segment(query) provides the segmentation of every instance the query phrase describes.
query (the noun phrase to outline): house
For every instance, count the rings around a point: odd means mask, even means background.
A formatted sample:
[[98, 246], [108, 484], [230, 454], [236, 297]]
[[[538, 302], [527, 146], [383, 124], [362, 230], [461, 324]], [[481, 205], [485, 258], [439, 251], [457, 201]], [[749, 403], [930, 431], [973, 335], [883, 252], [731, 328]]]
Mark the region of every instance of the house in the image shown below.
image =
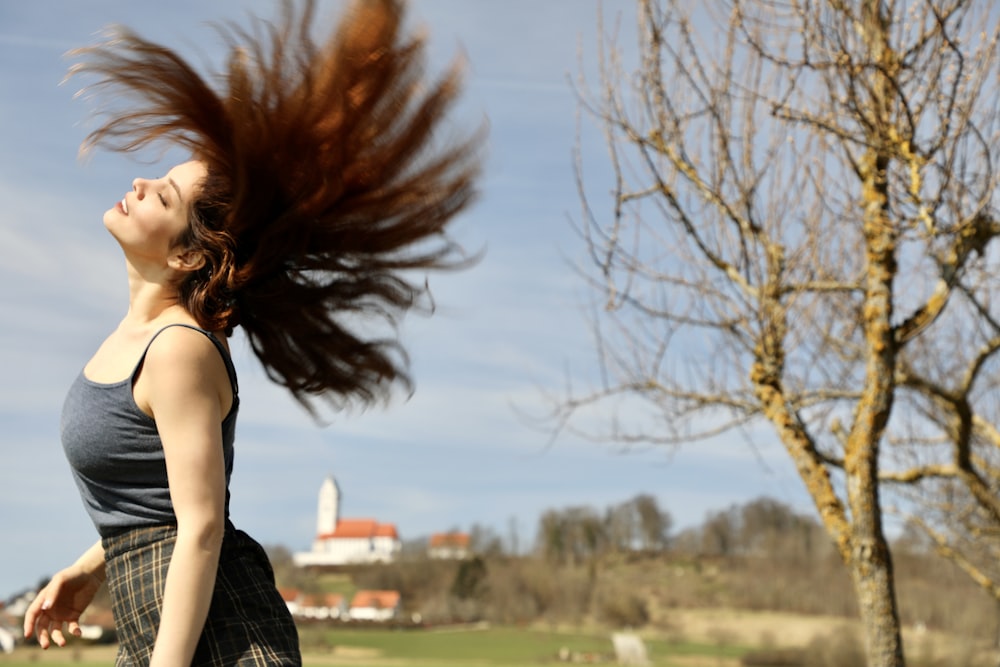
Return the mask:
[[399, 591], [379, 590], [361, 590], [356, 592], [352, 599], [349, 611], [350, 620], [378, 621], [383, 622], [398, 618], [401, 612], [401, 597]]
[[293, 617], [298, 618], [321, 620], [347, 618], [348, 606], [344, 596], [336, 593], [316, 594], [304, 594], [296, 589], [281, 588], [279, 591]]
[[433, 559], [454, 560], [462, 560], [471, 557], [470, 540], [470, 535], [466, 533], [454, 532], [436, 533], [431, 536], [428, 543], [428, 557]]
[[306, 618], [325, 619], [336, 619], [347, 618], [348, 607], [346, 598], [342, 594], [329, 593], [320, 595], [310, 595], [304, 596], [301, 602], [301, 615]]
[[331, 566], [395, 561], [403, 545], [394, 524], [384, 524], [372, 519], [340, 519], [341, 491], [333, 476], [328, 476], [321, 486], [318, 503], [317, 520], [317, 533], [311, 551], [293, 554], [293, 560], [299, 567], [316, 566]]

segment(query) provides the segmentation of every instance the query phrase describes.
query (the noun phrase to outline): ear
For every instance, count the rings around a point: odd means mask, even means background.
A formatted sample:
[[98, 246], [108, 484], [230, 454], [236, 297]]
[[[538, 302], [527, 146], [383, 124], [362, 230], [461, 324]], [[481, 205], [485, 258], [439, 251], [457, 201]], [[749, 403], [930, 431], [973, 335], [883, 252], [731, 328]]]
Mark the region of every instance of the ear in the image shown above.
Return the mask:
[[206, 262], [204, 254], [198, 250], [186, 249], [188, 250], [179, 251], [173, 255], [168, 260], [168, 266], [178, 271], [185, 272], [190, 272], [195, 271], [203, 267]]

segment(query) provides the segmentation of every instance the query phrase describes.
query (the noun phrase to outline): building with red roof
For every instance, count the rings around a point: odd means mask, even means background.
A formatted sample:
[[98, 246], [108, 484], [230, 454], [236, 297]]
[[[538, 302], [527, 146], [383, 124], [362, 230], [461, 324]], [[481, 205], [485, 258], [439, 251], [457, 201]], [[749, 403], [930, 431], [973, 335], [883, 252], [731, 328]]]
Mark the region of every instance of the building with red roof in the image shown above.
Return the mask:
[[395, 524], [381, 523], [373, 519], [340, 519], [341, 491], [333, 476], [328, 476], [322, 484], [319, 495], [317, 518], [317, 532], [311, 551], [297, 553], [292, 557], [298, 566], [330, 566], [395, 561], [401, 549], [401, 542]]
[[471, 537], [468, 533], [452, 532], [432, 534], [428, 542], [428, 557], [437, 559], [458, 560], [469, 558], [471, 554]]
[[358, 590], [352, 598], [348, 614], [352, 620], [387, 621], [397, 618], [401, 611], [401, 596], [398, 591], [386, 590]]

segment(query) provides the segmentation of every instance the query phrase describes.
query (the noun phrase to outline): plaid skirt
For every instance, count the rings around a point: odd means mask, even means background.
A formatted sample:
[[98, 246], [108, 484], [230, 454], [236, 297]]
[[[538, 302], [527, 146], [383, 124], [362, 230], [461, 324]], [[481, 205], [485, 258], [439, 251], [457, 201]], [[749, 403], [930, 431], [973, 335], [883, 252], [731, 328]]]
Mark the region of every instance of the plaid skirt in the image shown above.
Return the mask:
[[[227, 523], [211, 605], [192, 663], [192, 667], [246, 667], [301, 666], [297, 631], [286, 605], [275, 587], [273, 570], [263, 548], [245, 533]], [[175, 525], [133, 529], [103, 540], [107, 570], [107, 578], [119, 645], [115, 667], [136, 667], [149, 665], [158, 628], [165, 581], [177, 534]]]

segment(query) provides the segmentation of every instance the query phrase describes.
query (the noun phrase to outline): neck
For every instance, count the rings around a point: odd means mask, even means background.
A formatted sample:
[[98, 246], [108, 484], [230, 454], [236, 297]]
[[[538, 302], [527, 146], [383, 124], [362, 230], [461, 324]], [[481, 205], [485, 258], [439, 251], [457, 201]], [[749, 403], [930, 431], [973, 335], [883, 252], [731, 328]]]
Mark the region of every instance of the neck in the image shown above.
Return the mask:
[[148, 324], [170, 313], [185, 312], [180, 302], [178, 292], [170, 277], [158, 271], [156, 276], [142, 271], [130, 262], [128, 266], [129, 298], [129, 309], [124, 321], [139, 325]]

